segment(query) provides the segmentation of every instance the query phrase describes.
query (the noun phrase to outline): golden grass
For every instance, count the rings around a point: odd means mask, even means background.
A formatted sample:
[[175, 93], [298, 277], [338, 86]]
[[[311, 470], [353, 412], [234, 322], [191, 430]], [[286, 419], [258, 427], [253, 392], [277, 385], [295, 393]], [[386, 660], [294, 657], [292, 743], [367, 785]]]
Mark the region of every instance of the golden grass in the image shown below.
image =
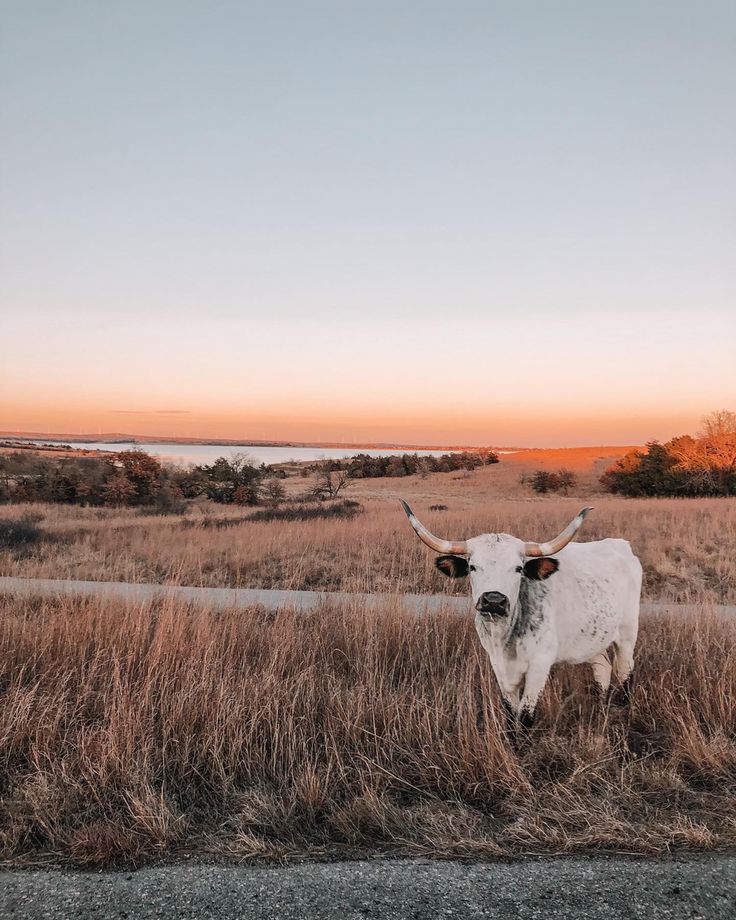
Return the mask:
[[638, 674], [630, 709], [604, 705], [591, 692], [587, 669], [559, 668], [542, 697], [538, 727], [517, 751], [504, 736], [491, 669], [469, 619], [448, 614], [425, 619], [391, 609], [368, 613], [356, 606], [321, 610], [314, 614], [217, 613], [172, 604], [132, 606], [96, 601], [29, 602], [5, 597], [0, 602], [0, 855], [10, 864], [56, 861], [86, 866], [128, 863], [193, 851], [238, 857], [378, 853], [438, 856], [477, 856], [605, 850], [646, 853], [734, 846], [736, 834], [736, 624], [701, 607], [682, 615], [645, 618], [638, 650]]
[[[35, 513], [46, 539], [20, 550], [0, 550], [0, 573], [29, 576], [395, 593], [467, 591], [434, 571], [433, 556], [413, 535], [395, 498], [406, 497], [433, 531], [456, 539], [495, 530], [539, 540], [555, 533], [585, 504], [595, 505], [580, 538], [626, 537], [645, 566], [645, 596], [690, 604], [682, 615], [645, 617], [637, 650], [637, 680], [630, 709], [602, 705], [591, 691], [588, 669], [557, 668], [541, 702], [539, 723], [528, 742], [516, 750], [503, 733], [493, 675], [468, 616], [414, 617], [387, 599], [385, 609], [368, 613], [355, 604], [312, 614], [219, 613], [168, 603], [132, 606], [106, 601], [0, 599], [0, 858], [13, 865], [52, 860], [86, 866], [128, 863], [193, 851], [237, 857], [382, 853], [439, 856], [490, 856], [602, 849], [642, 853], [735, 846], [736, 842], [736, 624], [709, 611], [708, 604], [736, 602], [736, 503], [732, 500], [628, 500], [601, 494], [596, 481], [608, 458], [594, 449], [574, 455], [538, 452], [474, 472], [356, 482], [346, 494], [363, 502], [366, 512], [351, 520], [264, 523], [245, 520], [250, 511], [196, 502], [184, 516], [159, 517], [127, 511], [44, 505], [0, 505], [0, 519]], [[576, 496], [534, 497], [519, 477], [533, 468], [574, 466], [581, 477]], [[310, 484], [295, 477], [286, 481], [292, 493]], [[429, 512], [432, 503], [447, 504], [448, 512]]]
[[[27, 553], [0, 552], [0, 573], [36, 577], [161, 582], [213, 586], [285, 588], [379, 592], [466, 592], [463, 583], [450, 583], [433, 570], [433, 555], [415, 538], [395, 498], [406, 495], [425, 522], [440, 535], [461, 538], [489, 531], [510, 532], [529, 539], [544, 539], [559, 531], [585, 502], [595, 506], [578, 538], [584, 540], [615, 536], [629, 539], [645, 569], [644, 594], [646, 598], [685, 602], [736, 603], [736, 501], [729, 499], [623, 499], [589, 492], [567, 498], [494, 495], [493, 488], [508, 494], [513, 484], [494, 485], [494, 468], [456, 480], [435, 476], [358, 483], [349, 494], [364, 503], [366, 512], [351, 520], [291, 522], [248, 522], [248, 509], [198, 504], [184, 516], [158, 517], [135, 512], [48, 505], [0, 505], [0, 517], [17, 518], [30, 511], [43, 517], [39, 525], [50, 537]], [[429, 505], [440, 500], [449, 506], [448, 512], [429, 512]], [[236, 522], [230, 527], [204, 526], [213, 520]]]

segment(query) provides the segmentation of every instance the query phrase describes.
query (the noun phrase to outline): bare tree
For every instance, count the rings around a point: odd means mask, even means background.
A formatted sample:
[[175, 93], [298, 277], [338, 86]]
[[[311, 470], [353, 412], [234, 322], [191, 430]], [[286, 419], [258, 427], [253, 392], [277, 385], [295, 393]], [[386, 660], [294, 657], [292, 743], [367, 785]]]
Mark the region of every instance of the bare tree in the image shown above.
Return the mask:
[[736, 412], [723, 409], [714, 411], [705, 416], [701, 421], [702, 425], [700, 436], [706, 438], [717, 438], [729, 435], [736, 435]]
[[332, 469], [329, 461], [325, 461], [319, 465], [317, 472], [317, 479], [312, 494], [321, 500], [337, 498], [349, 485], [354, 477], [352, 472], [349, 468], [339, 469]]
[[702, 447], [707, 459], [711, 480], [720, 483], [726, 492], [732, 491], [727, 484], [733, 480], [734, 472], [736, 468], [736, 413], [729, 410], [718, 410], [711, 413], [703, 419], [703, 430]]

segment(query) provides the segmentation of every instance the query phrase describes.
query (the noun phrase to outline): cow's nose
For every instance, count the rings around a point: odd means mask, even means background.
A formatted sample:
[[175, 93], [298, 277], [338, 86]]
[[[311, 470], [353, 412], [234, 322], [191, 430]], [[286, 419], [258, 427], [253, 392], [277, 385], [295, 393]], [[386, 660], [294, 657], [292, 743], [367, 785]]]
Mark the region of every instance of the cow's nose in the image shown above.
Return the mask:
[[489, 592], [484, 592], [479, 598], [476, 604], [476, 608], [480, 613], [484, 614], [507, 615], [509, 603], [507, 596], [497, 591], [491, 591]]

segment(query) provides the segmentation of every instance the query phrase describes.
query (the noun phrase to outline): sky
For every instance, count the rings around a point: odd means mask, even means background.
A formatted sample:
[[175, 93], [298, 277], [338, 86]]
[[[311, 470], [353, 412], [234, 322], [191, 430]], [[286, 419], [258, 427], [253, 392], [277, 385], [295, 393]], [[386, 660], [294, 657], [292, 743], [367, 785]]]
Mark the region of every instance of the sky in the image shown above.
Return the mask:
[[310, 1], [68, 0], [5, 0], [0, 65], [0, 430], [273, 439], [535, 446], [634, 444], [697, 429], [700, 417], [716, 408], [736, 408], [736, 7], [730, 2], [543, 0]]

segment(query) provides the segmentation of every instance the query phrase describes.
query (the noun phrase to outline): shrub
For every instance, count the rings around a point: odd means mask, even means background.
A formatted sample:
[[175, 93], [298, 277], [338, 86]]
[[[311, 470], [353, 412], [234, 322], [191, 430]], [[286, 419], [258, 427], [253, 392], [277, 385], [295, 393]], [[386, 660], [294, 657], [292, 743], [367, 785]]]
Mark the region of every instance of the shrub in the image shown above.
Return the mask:
[[186, 502], [183, 501], [182, 494], [178, 486], [174, 483], [164, 480], [160, 485], [153, 502], [153, 511], [157, 514], [165, 515], [172, 514], [178, 515], [183, 513], [186, 509]]
[[213, 464], [195, 467], [195, 471], [201, 474], [205, 482], [205, 494], [213, 501], [228, 504], [251, 505], [259, 504], [261, 496], [263, 472], [252, 464], [244, 454], [237, 454], [231, 458], [220, 457]]
[[[533, 490], [540, 494], [544, 494], [550, 492], [561, 492], [567, 496], [570, 489], [575, 487], [577, 483], [577, 477], [573, 472], [564, 468], [562, 468], [557, 471], [538, 470], [534, 473], [529, 481]], [[522, 483], [528, 481], [522, 478]]]
[[251, 520], [251, 516], [247, 516], [222, 518], [206, 517], [197, 520], [187, 518], [181, 521], [181, 526], [186, 529], [199, 528], [206, 530], [211, 528], [216, 530], [232, 528]]
[[12, 519], [0, 520], [0, 548], [11, 550], [16, 557], [22, 557], [28, 555], [33, 547], [45, 539], [47, 534], [37, 526], [38, 522], [43, 519], [39, 516], [27, 514], [18, 519]]
[[272, 507], [276, 507], [284, 501], [286, 494], [284, 487], [277, 478], [272, 478], [266, 481], [263, 492], [264, 501]]
[[674, 438], [664, 444], [649, 442], [644, 451], [635, 450], [628, 453], [605, 472], [600, 481], [607, 490], [631, 497], [648, 496], [723, 496], [736, 495], [736, 422], [732, 431], [727, 428], [729, 412], [715, 413], [719, 418], [714, 420], [712, 416], [706, 419], [705, 434], [697, 439], [687, 435]]
[[144, 451], [129, 450], [117, 453], [111, 462], [115, 470], [119, 470], [133, 487], [132, 496], [134, 503], [146, 504], [152, 501], [160, 487], [160, 480], [162, 473], [162, 466], [158, 460]]
[[549, 471], [537, 470], [533, 475], [531, 481], [531, 485], [534, 490], [539, 493], [546, 493], [550, 491], [550, 482], [552, 475]]
[[131, 503], [136, 494], [136, 490], [135, 486], [127, 477], [122, 470], [113, 475], [106, 483], [102, 491], [102, 496], [105, 503], [116, 507], [120, 507]]
[[253, 521], [301, 521], [321, 519], [351, 518], [363, 512], [363, 507], [359, 502], [348, 500], [343, 500], [332, 504], [304, 505], [265, 509], [254, 513], [249, 518]]

